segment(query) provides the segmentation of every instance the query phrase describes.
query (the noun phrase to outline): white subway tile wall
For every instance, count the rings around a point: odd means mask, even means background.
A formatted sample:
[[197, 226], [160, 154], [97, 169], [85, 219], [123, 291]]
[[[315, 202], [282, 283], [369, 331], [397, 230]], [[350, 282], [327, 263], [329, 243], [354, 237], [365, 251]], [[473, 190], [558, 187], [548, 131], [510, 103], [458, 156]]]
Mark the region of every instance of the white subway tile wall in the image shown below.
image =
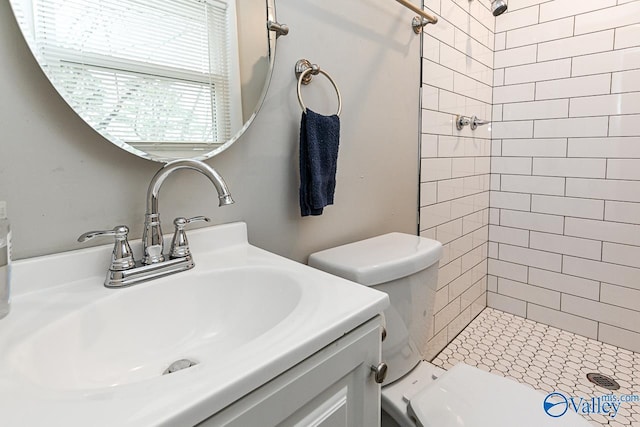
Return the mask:
[[[491, 131], [489, 126], [483, 126], [472, 132], [468, 126], [459, 132], [455, 125], [455, 115], [474, 116], [491, 121], [494, 78], [494, 30], [495, 20], [490, 11], [489, 0], [425, 0], [425, 7], [438, 16], [438, 25], [429, 25], [423, 38], [422, 62], [423, 66], [420, 225], [421, 235], [439, 240], [444, 244], [444, 254], [440, 264], [434, 328], [428, 332], [429, 341], [425, 350], [427, 358], [432, 358], [486, 307], [490, 172]], [[518, 99], [533, 99], [534, 92], [531, 84]], [[527, 174], [531, 173], [531, 160], [520, 166]], [[529, 137], [533, 136], [533, 121], [529, 121], [527, 130]], [[511, 58], [503, 58], [503, 63], [513, 64]], [[528, 61], [535, 63], [535, 50]]]
[[[495, 42], [492, 147], [488, 276], [488, 306], [635, 351], [640, 350], [640, 0], [511, 0], [509, 11], [495, 20]], [[436, 121], [423, 124], [425, 132], [439, 128]], [[430, 74], [425, 73], [424, 82], [432, 82]], [[423, 170], [424, 177], [438, 172]]]

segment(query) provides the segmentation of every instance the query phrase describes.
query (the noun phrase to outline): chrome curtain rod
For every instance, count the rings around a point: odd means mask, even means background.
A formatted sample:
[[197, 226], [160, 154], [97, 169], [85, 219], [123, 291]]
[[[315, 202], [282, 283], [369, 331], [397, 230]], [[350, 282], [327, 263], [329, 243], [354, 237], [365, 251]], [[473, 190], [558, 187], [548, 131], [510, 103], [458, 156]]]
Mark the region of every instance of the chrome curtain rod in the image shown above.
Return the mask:
[[438, 22], [438, 18], [431, 15], [425, 12], [425, 11], [409, 2], [408, 0], [395, 0], [399, 3], [416, 13], [420, 15], [420, 16], [428, 21], [428, 23], [434, 24]]

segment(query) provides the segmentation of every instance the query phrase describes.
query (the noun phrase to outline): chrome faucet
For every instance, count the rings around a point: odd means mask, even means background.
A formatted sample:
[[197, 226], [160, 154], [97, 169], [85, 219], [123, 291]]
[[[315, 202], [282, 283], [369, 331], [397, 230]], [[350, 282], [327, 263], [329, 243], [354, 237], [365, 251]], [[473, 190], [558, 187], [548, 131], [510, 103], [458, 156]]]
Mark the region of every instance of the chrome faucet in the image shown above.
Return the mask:
[[186, 225], [199, 221], [211, 221], [207, 217], [181, 218], [174, 219], [175, 231], [171, 249], [167, 257], [163, 254], [164, 245], [158, 206], [158, 199], [160, 188], [167, 177], [176, 170], [185, 169], [194, 170], [203, 174], [210, 180], [218, 192], [219, 206], [229, 205], [234, 203], [224, 180], [214, 169], [202, 162], [195, 160], [177, 160], [167, 164], [155, 174], [150, 183], [147, 193], [147, 206], [145, 218], [143, 237], [143, 257], [141, 261], [135, 262], [127, 239], [129, 230], [126, 226], [122, 225], [111, 230], [86, 232], [78, 238], [79, 243], [100, 236], [115, 236], [116, 241], [112, 255], [112, 261], [105, 282], [105, 287], [116, 288], [129, 286], [153, 279], [193, 268], [194, 264], [184, 229]]
[[218, 192], [219, 198], [219, 206], [229, 205], [234, 203], [224, 180], [214, 169], [202, 162], [193, 160], [178, 160], [167, 164], [155, 174], [150, 183], [147, 193], [147, 200], [143, 239], [143, 264], [147, 265], [162, 262], [166, 259], [163, 254], [163, 238], [160, 221], [158, 206], [159, 203], [158, 198], [160, 189], [165, 180], [169, 175], [177, 170], [184, 169], [189, 169], [197, 171], [206, 176], [212, 183]]

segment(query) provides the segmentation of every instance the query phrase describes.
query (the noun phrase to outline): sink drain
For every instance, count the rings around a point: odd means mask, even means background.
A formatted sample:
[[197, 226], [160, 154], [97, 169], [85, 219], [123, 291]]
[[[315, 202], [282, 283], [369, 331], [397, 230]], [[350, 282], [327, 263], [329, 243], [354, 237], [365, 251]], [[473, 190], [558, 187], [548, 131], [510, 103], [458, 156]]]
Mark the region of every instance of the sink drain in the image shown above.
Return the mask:
[[171, 374], [172, 373], [185, 369], [189, 368], [198, 364], [197, 363], [188, 359], [182, 359], [172, 363], [163, 373], [163, 375]]
[[620, 389], [619, 383], [612, 378], [609, 377], [600, 373], [587, 373], [587, 379], [594, 384], [600, 387], [604, 388], [608, 390], [616, 390]]

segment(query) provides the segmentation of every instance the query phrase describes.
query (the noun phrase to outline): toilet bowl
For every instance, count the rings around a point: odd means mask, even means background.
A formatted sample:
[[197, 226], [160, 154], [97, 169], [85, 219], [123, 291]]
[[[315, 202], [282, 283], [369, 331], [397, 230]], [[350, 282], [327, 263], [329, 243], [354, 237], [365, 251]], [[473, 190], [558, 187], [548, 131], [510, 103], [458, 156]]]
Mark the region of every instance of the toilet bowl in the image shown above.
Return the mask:
[[442, 245], [434, 240], [401, 233], [391, 233], [314, 253], [309, 258], [308, 265], [387, 293], [391, 303], [384, 313], [387, 337], [382, 344], [382, 357], [388, 366], [388, 375], [381, 387], [382, 426], [419, 427], [560, 427], [589, 427], [589, 423], [579, 415], [568, 411], [560, 417], [552, 417], [545, 412], [544, 405], [546, 394], [516, 382], [461, 363], [446, 371], [423, 360], [422, 354], [427, 340], [427, 333], [433, 326], [439, 260], [442, 254]]

